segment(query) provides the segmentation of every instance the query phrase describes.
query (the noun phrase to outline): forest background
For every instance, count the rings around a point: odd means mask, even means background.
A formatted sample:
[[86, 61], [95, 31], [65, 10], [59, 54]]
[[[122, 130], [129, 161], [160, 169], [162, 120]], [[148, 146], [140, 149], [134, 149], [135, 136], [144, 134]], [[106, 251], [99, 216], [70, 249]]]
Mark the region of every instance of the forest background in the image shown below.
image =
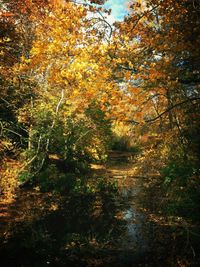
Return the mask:
[[92, 163], [105, 162], [111, 149], [131, 151], [137, 154], [140, 163], [136, 170], [136, 175], [153, 172], [159, 174], [159, 180], [164, 188], [163, 198], [167, 196], [168, 202], [166, 210], [171, 214], [179, 212], [186, 213], [190, 220], [195, 222], [199, 220], [198, 208], [200, 201], [199, 190], [200, 130], [199, 96], [200, 68], [200, 2], [196, 0], [164, 0], [128, 1], [127, 6], [127, 14], [122, 21], [111, 23], [107, 19], [112, 10], [105, 9], [103, 0], [80, 1], [42, 0], [1, 0], [0, 5], [0, 82], [1, 86], [0, 95], [0, 192], [2, 199], [13, 199], [19, 186], [30, 185], [44, 191], [68, 192], [80, 186], [75, 177], [88, 172]]

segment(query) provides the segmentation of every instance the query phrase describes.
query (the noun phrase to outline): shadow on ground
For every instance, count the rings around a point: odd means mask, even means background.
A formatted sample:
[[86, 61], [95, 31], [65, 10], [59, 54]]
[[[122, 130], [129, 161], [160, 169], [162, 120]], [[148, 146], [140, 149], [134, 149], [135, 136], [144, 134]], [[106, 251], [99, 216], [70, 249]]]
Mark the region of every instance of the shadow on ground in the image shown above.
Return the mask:
[[121, 200], [119, 203], [119, 193], [117, 189], [109, 184], [105, 184], [98, 192], [92, 193], [76, 193], [65, 196], [54, 196], [50, 194], [39, 193], [32, 191], [26, 192], [22, 190], [18, 192], [18, 197], [11, 207], [12, 211], [23, 205], [22, 200], [26, 207], [19, 212], [16, 210], [12, 217], [14, 221], [8, 224], [4, 234], [1, 239], [1, 263], [5, 266], [17, 267], [20, 266], [112, 266], [139, 266], [145, 260], [143, 252], [133, 251], [132, 249], [124, 248], [121, 244], [127, 228], [127, 222], [122, 214], [127, 207]]
[[159, 177], [149, 178], [134, 176], [131, 160], [123, 160], [119, 155], [113, 154], [108, 166], [98, 165], [93, 166], [90, 179], [94, 190], [81, 190], [64, 194], [42, 193], [36, 189], [20, 189], [14, 202], [6, 205], [2, 204], [0, 235], [0, 256], [2, 267], [19, 267], [68, 266], [107, 267], [111, 266], [122, 267], [158, 267], [199, 266], [199, 235], [195, 226], [179, 213], [173, 217], [168, 216], [163, 212], [164, 198]]

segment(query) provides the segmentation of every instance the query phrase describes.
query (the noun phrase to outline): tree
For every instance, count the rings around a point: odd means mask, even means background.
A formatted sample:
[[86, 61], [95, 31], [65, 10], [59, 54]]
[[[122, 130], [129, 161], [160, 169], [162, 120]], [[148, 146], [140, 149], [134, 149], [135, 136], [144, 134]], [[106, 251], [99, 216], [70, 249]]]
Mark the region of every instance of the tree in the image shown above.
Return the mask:
[[[99, 134], [98, 120], [94, 122], [88, 112], [92, 104], [96, 105], [96, 109], [91, 109], [95, 112], [100, 111], [104, 113], [108, 120], [113, 114], [113, 103], [117, 101], [122, 94], [117, 84], [111, 78], [111, 58], [107, 54], [109, 44], [107, 40], [107, 32], [104, 27], [97, 28], [96, 23], [104, 23], [102, 16], [99, 19], [95, 17], [91, 19], [91, 12], [96, 12], [95, 8], [89, 4], [83, 5], [78, 3], [57, 1], [52, 3], [51, 10], [47, 9], [44, 12], [41, 20], [34, 18], [35, 24], [35, 30], [30, 52], [26, 55], [22, 55], [20, 63], [15, 65], [16, 72], [22, 77], [27, 77], [29, 84], [29, 90], [31, 90], [30, 99], [18, 111], [18, 120], [26, 126], [28, 134], [28, 146], [30, 158], [25, 166], [35, 163], [35, 170], [40, 171], [49, 155], [55, 151], [55, 145], [58, 141], [57, 150], [60, 159], [68, 160], [69, 156], [70, 146], [76, 147], [76, 153], [82, 153], [75, 142], [85, 140], [82, 135], [88, 138], [86, 150], [103, 151], [102, 145], [104, 141]], [[81, 128], [73, 130], [75, 136], [70, 138], [75, 140], [71, 143], [67, 141], [70, 134], [69, 123], [70, 119], [72, 122], [71, 127], [79, 122]], [[60, 136], [56, 136], [56, 131], [60, 132]], [[110, 125], [108, 122], [107, 126], [109, 129]], [[74, 154], [71, 154], [72, 159]], [[82, 143], [83, 147], [86, 145]]]
[[30, 1], [8, 1], [1, 1], [0, 22], [1, 27], [0, 36], [0, 60], [1, 64], [0, 81], [1, 86], [0, 99], [0, 163], [2, 167], [0, 173], [0, 178], [1, 192], [5, 193], [9, 195], [17, 185], [16, 177], [18, 168], [22, 168], [17, 160], [19, 153], [26, 145], [27, 133], [27, 125], [22, 123], [18, 119], [19, 111], [26, 103], [30, 101], [32, 93], [32, 86], [27, 76], [20, 75], [18, 70], [16, 67], [20, 62], [22, 57], [28, 57], [34, 36], [35, 23], [33, 19], [36, 15], [42, 15], [46, 1], [37, 1], [37, 4]]
[[[195, 110], [194, 118], [198, 116], [199, 98], [199, 43], [200, 39], [199, 30], [199, 5], [198, 1], [190, 1], [186, 0], [176, 1], [147, 1], [135, 1], [130, 4], [130, 14], [123, 23], [118, 23], [118, 28], [121, 33], [120, 43], [124, 50], [123, 54], [114, 55], [122, 60], [118, 67], [118, 72], [123, 73], [124, 81], [130, 97], [130, 101], [134, 106], [135, 111], [132, 121], [154, 122], [158, 124], [157, 132], [172, 133], [172, 140], [176, 136], [178, 141], [183, 148], [185, 156], [188, 152], [188, 140], [185, 134], [186, 129], [191, 129], [198, 128], [197, 121], [192, 119], [191, 109]], [[189, 120], [194, 123], [187, 124]]]

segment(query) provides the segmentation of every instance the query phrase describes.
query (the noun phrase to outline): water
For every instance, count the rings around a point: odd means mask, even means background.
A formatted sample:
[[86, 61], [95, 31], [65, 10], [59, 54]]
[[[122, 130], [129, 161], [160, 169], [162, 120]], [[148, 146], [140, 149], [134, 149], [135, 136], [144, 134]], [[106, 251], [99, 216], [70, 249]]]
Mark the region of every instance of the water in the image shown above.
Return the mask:
[[[146, 222], [144, 214], [140, 208], [140, 204], [138, 200], [141, 193], [142, 189], [138, 180], [129, 179], [127, 166], [112, 164], [109, 170], [110, 172], [114, 171], [118, 173], [119, 187], [119, 194], [113, 187], [106, 183], [102, 185], [97, 193], [88, 192], [90, 193], [78, 192], [61, 197], [51, 196], [43, 197], [44, 193], [38, 194], [34, 197], [29, 196], [22, 201], [22, 192], [16, 201], [15, 209], [20, 210], [23, 202], [30, 208], [27, 212], [27, 208], [16, 223], [6, 231], [9, 232], [9, 239], [3, 241], [0, 250], [1, 262], [5, 262], [4, 266], [18, 267], [55, 266], [117, 266], [121, 267], [136, 266], [140, 266], [144, 263], [148, 250], [148, 239], [145, 233]], [[98, 183], [97, 176], [95, 182]]]
[[146, 222], [144, 213], [140, 211], [136, 199], [141, 190], [141, 186], [134, 186], [136, 187], [128, 188], [123, 188], [122, 193], [123, 197], [126, 197], [130, 207], [123, 212], [123, 217], [125, 220], [127, 224], [126, 228], [126, 232], [123, 239], [123, 244], [124, 248], [131, 248], [136, 251], [141, 251], [145, 252], [148, 251], [148, 244], [147, 239], [144, 233], [144, 229], [146, 226]]

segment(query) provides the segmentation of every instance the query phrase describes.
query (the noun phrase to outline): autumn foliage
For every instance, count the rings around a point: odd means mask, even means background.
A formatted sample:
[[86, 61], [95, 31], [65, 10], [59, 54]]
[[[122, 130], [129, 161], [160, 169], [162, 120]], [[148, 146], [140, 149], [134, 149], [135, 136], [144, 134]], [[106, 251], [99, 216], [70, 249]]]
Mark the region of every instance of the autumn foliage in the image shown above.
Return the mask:
[[80, 161], [86, 165], [93, 161], [105, 159], [111, 140], [111, 128], [119, 123], [125, 125], [136, 145], [151, 145], [157, 155], [164, 155], [163, 164], [177, 159], [180, 163], [185, 160], [192, 161], [195, 165], [199, 160], [199, 74], [199, 49], [200, 45], [199, 28], [199, 1], [177, 0], [160, 1], [156, 0], [138, 1], [129, 1], [129, 13], [122, 22], [117, 22], [113, 25], [109, 25], [104, 16], [106, 10], [101, 6], [105, 1], [91, 1], [87, 2], [43, 0], [27, 1], [3, 1], [1, 5], [0, 20], [1, 27], [0, 46], [1, 75], [0, 80], [2, 88], [0, 95], [1, 107], [1, 131], [0, 152], [2, 163], [9, 157], [20, 161], [19, 176], [21, 180], [31, 179], [40, 173], [52, 157], [65, 163], [66, 168], [79, 169]]
[[108, 19], [112, 11], [104, 9], [106, 0], [0, 0], [0, 205], [3, 225], [0, 229], [0, 242], [1, 263], [7, 262], [7, 266], [130, 266], [190, 266], [199, 266], [200, 260], [199, 248], [200, 160], [200, 0], [126, 0], [127, 16], [111, 24]]

